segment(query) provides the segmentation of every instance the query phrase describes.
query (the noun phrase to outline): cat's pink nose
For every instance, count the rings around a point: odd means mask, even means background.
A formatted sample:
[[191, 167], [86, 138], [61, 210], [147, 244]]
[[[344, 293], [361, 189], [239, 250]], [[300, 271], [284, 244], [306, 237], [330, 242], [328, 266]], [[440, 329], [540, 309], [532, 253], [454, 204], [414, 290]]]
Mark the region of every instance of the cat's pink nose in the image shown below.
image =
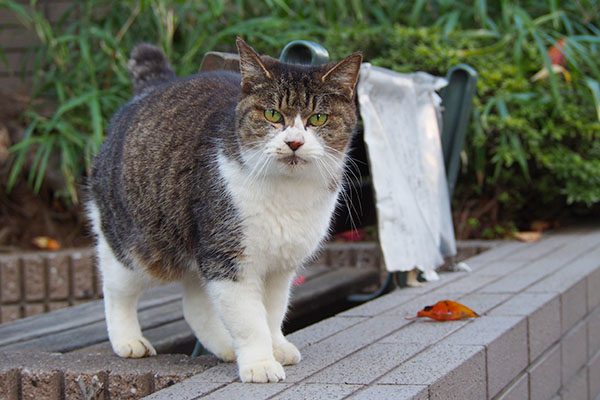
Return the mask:
[[294, 141], [286, 142], [286, 143], [290, 148], [291, 150], [295, 151], [304, 144], [303, 143], [303, 142]]

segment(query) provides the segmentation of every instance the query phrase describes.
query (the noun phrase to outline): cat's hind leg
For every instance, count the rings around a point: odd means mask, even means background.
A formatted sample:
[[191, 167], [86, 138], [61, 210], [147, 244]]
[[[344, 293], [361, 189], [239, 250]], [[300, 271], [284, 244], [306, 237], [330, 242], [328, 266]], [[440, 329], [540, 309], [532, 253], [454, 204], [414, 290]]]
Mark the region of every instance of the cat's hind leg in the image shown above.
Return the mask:
[[101, 254], [99, 258], [103, 277], [103, 287], [105, 314], [109, 338], [114, 352], [121, 357], [128, 358], [137, 358], [156, 355], [156, 351], [151, 344], [142, 334], [137, 314], [137, 306], [139, 298], [148, 285], [144, 285], [144, 279], [139, 276], [141, 274], [128, 269], [119, 262], [112, 254]]
[[216, 313], [215, 308], [210, 299], [207, 293], [203, 283], [198, 277], [188, 274], [183, 281], [184, 294], [183, 303], [184, 317], [194, 332], [199, 341], [210, 351], [218, 357], [225, 361], [235, 361], [236, 357], [231, 336]]
[[[152, 280], [144, 273], [126, 268], [116, 257], [100, 230], [95, 228], [97, 235], [97, 252], [99, 267], [103, 280], [103, 289], [105, 316], [109, 338], [114, 352], [121, 357], [128, 358], [137, 358], [156, 355], [156, 351], [151, 344], [142, 334], [137, 314], [137, 306], [138, 300], [142, 293], [152, 285]], [[97, 228], [98, 224], [93, 225]]]
[[273, 351], [275, 359], [283, 365], [292, 365], [296, 364], [300, 361], [301, 357], [300, 353], [296, 346], [287, 340], [282, 333], [282, 325], [288, 306], [292, 281], [295, 272], [283, 271], [279, 271], [268, 275], [265, 280], [265, 284], [264, 301], [267, 313], [268, 322], [273, 344]]

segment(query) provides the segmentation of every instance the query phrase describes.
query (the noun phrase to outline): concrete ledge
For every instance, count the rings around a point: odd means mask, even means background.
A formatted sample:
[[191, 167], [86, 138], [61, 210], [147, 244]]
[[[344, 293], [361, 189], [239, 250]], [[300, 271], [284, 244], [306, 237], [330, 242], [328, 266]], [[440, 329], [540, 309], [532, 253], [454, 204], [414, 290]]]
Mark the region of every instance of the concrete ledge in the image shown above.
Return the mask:
[[[399, 290], [349, 310], [289, 335], [289, 339], [301, 349], [304, 358], [298, 365], [286, 368], [287, 380], [281, 384], [245, 385], [239, 383], [235, 364], [220, 364], [171, 387], [156, 392], [147, 399], [213, 399], [226, 398], [265, 399], [344, 398], [365, 399], [388, 398], [411, 399], [596, 399], [600, 394], [600, 234], [600, 229], [585, 227], [547, 234], [539, 243], [507, 242], [466, 261], [473, 269], [472, 273], [443, 273], [440, 281], [427, 283], [421, 287]], [[441, 323], [427, 320], [406, 321], [403, 317], [415, 315], [420, 308], [446, 298], [457, 300], [483, 314], [479, 319]]]

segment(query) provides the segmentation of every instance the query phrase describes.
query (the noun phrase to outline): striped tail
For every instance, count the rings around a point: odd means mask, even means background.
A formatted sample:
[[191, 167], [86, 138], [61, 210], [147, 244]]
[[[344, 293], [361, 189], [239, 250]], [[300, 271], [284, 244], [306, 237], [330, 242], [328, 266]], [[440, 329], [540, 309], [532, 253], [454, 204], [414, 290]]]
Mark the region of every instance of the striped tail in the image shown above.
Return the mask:
[[175, 74], [162, 50], [156, 46], [146, 43], [140, 43], [134, 47], [131, 53], [128, 65], [134, 89], [134, 95], [138, 95], [155, 86], [171, 80], [175, 78]]

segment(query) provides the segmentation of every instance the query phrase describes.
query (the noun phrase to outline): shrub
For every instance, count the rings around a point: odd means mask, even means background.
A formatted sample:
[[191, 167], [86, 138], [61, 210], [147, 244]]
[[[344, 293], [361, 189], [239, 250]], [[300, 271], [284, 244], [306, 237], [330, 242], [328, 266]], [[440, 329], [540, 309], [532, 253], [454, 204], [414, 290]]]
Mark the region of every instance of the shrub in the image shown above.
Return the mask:
[[[452, 66], [462, 62], [473, 66], [480, 75], [471, 126], [465, 148], [467, 162], [458, 181], [455, 202], [478, 198], [496, 202], [496, 210], [511, 216], [541, 209], [548, 216], [566, 204], [579, 203], [590, 205], [600, 202], [600, 68], [597, 64], [600, 43], [599, 10], [595, 2], [583, 1], [559, 3], [553, 0], [533, 2], [499, 1], [400, 1], [394, 0], [341, 2], [336, 0], [286, 0], [251, 2], [218, 0], [185, 3], [173, 0], [150, 0], [112, 3], [109, 9], [99, 0], [77, 3], [53, 27], [37, 12], [35, 1], [28, 9], [11, 0], [0, 0], [0, 6], [10, 7], [25, 25], [36, 31], [42, 44], [30, 53], [36, 62], [35, 71], [45, 71], [35, 76], [34, 101], [24, 117], [28, 126], [24, 140], [14, 146], [10, 182], [14, 183], [22, 169], [26, 155], [33, 154], [33, 163], [29, 173], [30, 182], [37, 188], [41, 185], [50, 154], [59, 154], [66, 194], [76, 201], [76, 184], [82, 180], [91, 156], [101, 143], [109, 116], [129, 97], [130, 85], [126, 70], [127, 56], [134, 43], [142, 40], [161, 44], [180, 76], [198, 69], [202, 54], [209, 50], [234, 51], [234, 37], [241, 34], [261, 52], [276, 55], [288, 41], [299, 37], [323, 43], [335, 59], [362, 48], [366, 61], [401, 72], [425, 71], [442, 76]], [[550, 74], [547, 80], [531, 82], [531, 75], [550, 64], [546, 50], [560, 38], [566, 38], [567, 67], [573, 80], [567, 83], [560, 75]]]

